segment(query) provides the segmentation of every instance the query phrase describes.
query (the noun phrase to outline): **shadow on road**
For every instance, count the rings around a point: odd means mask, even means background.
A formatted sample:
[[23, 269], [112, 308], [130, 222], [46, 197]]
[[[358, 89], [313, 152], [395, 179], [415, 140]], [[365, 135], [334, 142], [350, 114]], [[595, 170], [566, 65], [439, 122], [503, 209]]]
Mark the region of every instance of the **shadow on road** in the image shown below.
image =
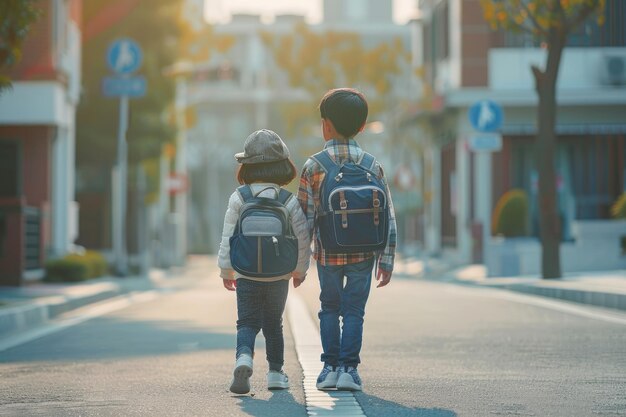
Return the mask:
[[364, 413], [369, 416], [418, 417], [457, 417], [457, 413], [453, 411], [439, 408], [430, 408], [408, 407], [398, 403], [390, 401], [362, 392], [356, 392], [355, 397], [363, 409]]
[[220, 332], [209, 327], [194, 326], [184, 321], [128, 321], [103, 317], [48, 335], [41, 339], [12, 348], [1, 353], [0, 363], [19, 362], [100, 360], [169, 355], [198, 351], [233, 349], [236, 344], [236, 334], [232, 333]]
[[[294, 398], [289, 391], [274, 391], [268, 400], [255, 398], [248, 396], [235, 396], [240, 399], [239, 408], [250, 416], [259, 417], [296, 417], [301, 416], [306, 417], [307, 413], [304, 405], [296, 402]], [[453, 411], [439, 408], [428, 408], [410, 407], [361, 392], [362, 393], [354, 393], [356, 398], [363, 409], [364, 413], [368, 416], [385, 417], [383, 416], [404, 417], [457, 417], [457, 413]]]
[[238, 404], [242, 411], [252, 416], [257, 417], [307, 417], [306, 409], [304, 405], [297, 402], [289, 391], [284, 390], [272, 391], [272, 395], [268, 400], [258, 399], [248, 396], [236, 396], [241, 400]]

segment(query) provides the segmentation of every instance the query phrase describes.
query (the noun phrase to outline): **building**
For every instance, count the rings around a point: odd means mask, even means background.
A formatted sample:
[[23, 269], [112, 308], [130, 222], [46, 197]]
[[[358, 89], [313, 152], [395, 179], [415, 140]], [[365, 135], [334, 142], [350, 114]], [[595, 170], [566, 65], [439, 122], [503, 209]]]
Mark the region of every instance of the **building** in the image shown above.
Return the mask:
[[80, 97], [81, 27], [81, 0], [46, 0], [38, 3], [43, 13], [23, 45], [23, 58], [9, 73], [14, 86], [0, 95], [0, 285], [18, 285], [25, 279], [42, 277], [45, 259], [62, 256], [70, 250], [77, 233], [77, 207], [74, 201], [74, 177], [75, 109]]
[[[252, 131], [262, 128], [271, 128], [281, 135], [289, 147], [297, 166], [302, 166], [306, 157], [322, 147], [316, 103], [328, 88], [348, 85], [360, 88], [372, 99], [376, 95], [374, 90], [368, 91], [372, 84], [355, 85], [339, 79], [335, 84], [312, 89], [304, 86], [307, 81], [317, 82], [322, 77], [304, 76], [299, 79], [282, 67], [277, 56], [282, 41], [297, 43], [298, 36], [303, 33], [315, 36], [340, 33], [353, 35], [364, 49], [370, 50], [382, 44], [399, 45], [402, 57], [398, 73], [393, 75], [388, 94], [389, 111], [371, 125], [360, 137], [367, 149], [379, 156], [385, 166], [395, 166], [391, 162], [405, 153], [398, 149], [395, 154], [388, 152], [394, 131], [392, 115], [396, 110], [395, 106], [409, 101], [410, 96], [406, 87], [410, 80], [410, 27], [396, 25], [392, 20], [392, 0], [370, 0], [367, 7], [363, 7], [363, 1], [325, 1], [323, 22], [315, 25], [307, 24], [303, 16], [291, 15], [280, 15], [271, 23], [263, 23], [258, 15], [235, 14], [229, 23], [215, 26], [213, 34], [232, 46], [221, 51], [214, 51], [207, 62], [196, 65], [188, 82], [186, 102], [195, 109], [197, 124], [187, 134], [187, 151], [190, 173], [191, 192], [189, 230], [190, 250], [198, 252], [216, 251], [219, 245], [224, 214], [228, 197], [237, 185], [235, 178], [236, 163], [232, 155], [239, 151], [245, 139]], [[274, 50], [267, 40], [273, 37], [281, 37], [278, 49]], [[295, 181], [291, 185], [294, 192], [296, 185]], [[305, 65], [303, 71], [311, 69]]]
[[[460, 263], [487, 261], [489, 268], [496, 268], [489, 258], [499, 249], [490, 232], [491, 214], [498, 199], [508, 190], [516, 188], [526, 191], [531, 204], [528, 221], [531, 237], [524, 245], [526, 254], [519, 257], [516, 273], [537, 273], [539, 269], [537, 178], [533, 149], [536, 126], [537, 97], [529, 65], [544, 62], [546, 53], [534, 39], [522, 35], [491, 31], [483, 17], [479, 0], [422, 0], [418, 2], [421, 17], [413, 23], [414, 59], [422, 78], [422, 94], [418, 104], [409, 115], [407, 125], [421, 142], [425, 177], [422, 185], [427, 202], [421, 215], [422, 220], [421, 237], [429, 254], [446, 254]], [[610, 206], [625, 189], [626, 165], [626, 4], [620, 0], [607, 1], [606, 23], [602, 26], [591, 20], [572, 36], [564, 53], [558, 84], [557, 159], [558, 197], [562, 222], [562, 264], [565, 271], [609, 268], [607, 261], [590, 254], [580, 257], [581, 230], [589, 230], [585, 221], [608, 219]], [[503, 108], [502, 149], [492, 153], [471, 152], [467, 140], [475, 133], [468, 118], [468, 108], [483, 99], [493, 100]], [[617, 255], [619, 240], [613, 235], [611, 242]], [[612, 266], [626, 264], [623, 258]]]

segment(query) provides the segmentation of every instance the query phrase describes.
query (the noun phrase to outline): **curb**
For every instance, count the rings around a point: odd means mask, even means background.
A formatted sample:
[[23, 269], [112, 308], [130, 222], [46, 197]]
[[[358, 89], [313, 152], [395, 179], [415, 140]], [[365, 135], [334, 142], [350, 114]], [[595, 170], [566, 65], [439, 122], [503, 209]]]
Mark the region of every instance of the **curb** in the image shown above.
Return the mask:
[[[42, 325], [69, 311], [137, 290], [133, 285], [126, 286], [119, 283], [105, 282], [94, 285], [94, 289], [83, 295], [54, 295], [26, 301], [20, 305], [0, 309], [0, 339], [18, 334]], [[148, 278], [142, 286], [153, 288], [154, 286]]]
[[563, 288], [552, 288], [537, 286], [517, 284], [518, 285], [491, 285], [487, 283], [485, 284], [474, 284], [477, 286], [483, 286], [491, 288], [501, 288], [517, 292], [562, 300], [582, 304], [624, 311], [626, 311], [626, 294], [604, 292]]
[[489, 283], [488, 278], [481, 282], [465, 279], [460, 279], [454, 276], [449, 270], [448, 273], [428, 276], [424, 276], [423, 279], [436, 282], [444, 282], [475, 287], [491, 288], [504, 290], [566, 301], [570, 302], [622, 311], [626, 311], [626, 293], [619, 293], [569, 288], [548, 287], [546, 286], [522, 284], [503, 284]]

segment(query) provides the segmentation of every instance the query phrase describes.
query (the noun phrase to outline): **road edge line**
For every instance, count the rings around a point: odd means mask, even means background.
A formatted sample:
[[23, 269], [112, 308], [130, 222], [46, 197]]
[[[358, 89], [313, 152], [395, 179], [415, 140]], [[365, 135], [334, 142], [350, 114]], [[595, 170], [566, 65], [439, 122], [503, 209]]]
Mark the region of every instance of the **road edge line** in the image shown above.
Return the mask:
[[364, 411], [352, 392], [346, 391], [319, 391], [315, 386], [318, 373], [321, 369], [320, 354], [322, 350], [319, 331], [311, 316], [300, 294], [291, 293], [288, 298], [287, 305], [287, 315], [298, 359], [302, 369], [304, 377], [302, 382], [304, 390], [306, 410], [309, 417], [320, 417], [337, 415], [337, 405], [341, 410], [341, 416], [365, 416]]

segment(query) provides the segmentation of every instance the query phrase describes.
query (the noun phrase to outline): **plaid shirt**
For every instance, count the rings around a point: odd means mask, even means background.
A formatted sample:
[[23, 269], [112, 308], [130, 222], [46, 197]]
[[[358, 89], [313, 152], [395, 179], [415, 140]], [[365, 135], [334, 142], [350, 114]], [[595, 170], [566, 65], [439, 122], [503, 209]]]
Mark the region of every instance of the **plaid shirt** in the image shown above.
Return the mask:
[[[330, 254], [325, 252], [320, 243], [318, 234], [315, 228], [316, 224], [315, 219], [320, 206], [320, 188], [325, 176], [324, 170], [317, 162], [309, 158], [304, 165], [300, 179], [298, 194], [298, 199], [306, 217], [311, 234], [311, 236], [315, 236], [313, 257], [322, 265], [343, 265], [357, 263], [373, 257], [376, 253], [370, 252], [343, 254]], [[396, 246], [396, 237], [397, 233], [395, 215], [390, 191], [381, 166], [377, 163], [379, 175], [386, 187], [386, 192], [389, 197], [390, 219], [388, 243], [386, 248], [378, 255], [379, 267], [386, 271], [392, 272]], [[357, 142], [353, 138], [347, 141], [334, 139], [326, 142], [324, 148], [336, 162], [341, 163], [345, 160], [358, 161], [363, 151]]]

